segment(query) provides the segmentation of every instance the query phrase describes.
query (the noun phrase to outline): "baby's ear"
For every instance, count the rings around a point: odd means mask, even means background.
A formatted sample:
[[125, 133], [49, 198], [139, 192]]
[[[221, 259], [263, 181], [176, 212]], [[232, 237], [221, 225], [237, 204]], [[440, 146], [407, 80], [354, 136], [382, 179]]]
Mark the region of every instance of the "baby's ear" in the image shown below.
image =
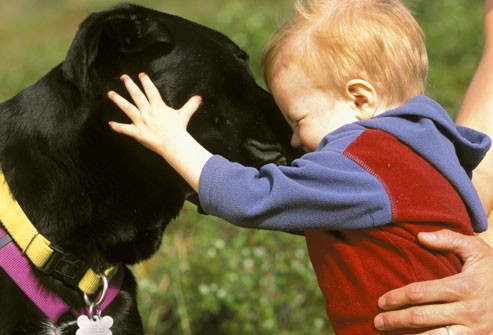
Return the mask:
[[364, 80], [358, 79], [352, 79], [346, 84], [345, 91], [346, 97], [350, 99], [353, 108], [355, 112], [356, 117], [360, 120], [366, 120], [371, 118], [375, 116], [378, 108], [378, 96], [376, 91], [372, 84]]

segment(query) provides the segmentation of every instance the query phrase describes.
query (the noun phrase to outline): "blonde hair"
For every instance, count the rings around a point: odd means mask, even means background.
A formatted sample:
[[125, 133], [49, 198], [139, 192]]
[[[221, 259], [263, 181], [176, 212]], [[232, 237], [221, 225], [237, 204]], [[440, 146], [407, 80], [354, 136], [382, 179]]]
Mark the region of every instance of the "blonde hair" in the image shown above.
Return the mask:
[[352, 79], [364, 79], [376, 87], [378, 93], [388, 104], [402, 104], [416, 95], [423, 94], [425, 90], [428, 70], [428, 60], [423, 32], [408, 9], [399, 0], [298, 0], [293, 13], [274, 35], [264, 51], [262, 62], [265, 80], [268, 86], [278, 71], [277, 64], [282, 53], [283, 61], [293, 62], [320, 86], [343, 91], [347, 82]]

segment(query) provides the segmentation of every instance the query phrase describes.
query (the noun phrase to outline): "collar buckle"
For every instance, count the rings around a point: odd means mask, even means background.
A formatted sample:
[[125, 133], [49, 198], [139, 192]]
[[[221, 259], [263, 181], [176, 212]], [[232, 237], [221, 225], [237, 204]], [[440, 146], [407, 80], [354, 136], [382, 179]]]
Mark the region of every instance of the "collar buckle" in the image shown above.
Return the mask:
[[[0, 238], [0, 249], [1, 249], [12, 241], [11, 237], [9, 237], [11, 236], [7, 234], [5, 235], [4, 236]], [[1, 230], [1, 226], [0, 228]]]
[[48, 274], [73, 287], [77, 288], [80, 281], [88, 269], [87, 263], [72, 255], [63, 252], [61, 249], [51, 246], [53, 253], [44, 266], [40, 269], [44, 274]]

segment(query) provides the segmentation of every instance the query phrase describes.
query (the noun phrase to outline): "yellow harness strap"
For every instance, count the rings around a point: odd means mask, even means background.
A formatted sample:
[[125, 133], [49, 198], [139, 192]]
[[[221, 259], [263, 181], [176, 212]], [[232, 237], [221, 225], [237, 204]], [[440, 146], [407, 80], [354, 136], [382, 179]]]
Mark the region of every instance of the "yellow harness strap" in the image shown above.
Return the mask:
[[[16, 200], [13, 198], [8, 185], [2, 172], [0, 170], [0, 220], [9, 234], [23, 252], [37, 268], [43, 269], [55, 251], [51, 246], [51, 242], [38, 232], [32, 224]], [[79, 289], [86, 294], [91, 295], [95, 293], [102, 283], [100, 275], [96, 274], [92, 269], [88, 269], [78, 284]], [[104, 274], [110, 279], [115, 274], [118, 267], [114, 266], [107, 269]]]

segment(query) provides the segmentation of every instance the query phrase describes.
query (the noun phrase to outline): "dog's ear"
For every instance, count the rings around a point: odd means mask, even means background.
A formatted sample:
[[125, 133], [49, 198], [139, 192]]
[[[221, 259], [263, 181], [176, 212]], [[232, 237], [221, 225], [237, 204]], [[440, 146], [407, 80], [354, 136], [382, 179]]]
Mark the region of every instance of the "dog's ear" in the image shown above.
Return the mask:
[[80, 25], [79, 30], [73, 40], [62, 66], [62, 70], [66, 78], [80, 88], [88, 87], [90, 74], [97, 62], [101, 59], [111, 60], [111, 64], [117, 64], [118, 59], [126, 55], [143, 52], [153, 46], [166, 44], [170, 50], [175, 42], [172, 34], [165, 24], [163, 20], [149, 13], [133, 11], [131, 6], [92, 14]]

